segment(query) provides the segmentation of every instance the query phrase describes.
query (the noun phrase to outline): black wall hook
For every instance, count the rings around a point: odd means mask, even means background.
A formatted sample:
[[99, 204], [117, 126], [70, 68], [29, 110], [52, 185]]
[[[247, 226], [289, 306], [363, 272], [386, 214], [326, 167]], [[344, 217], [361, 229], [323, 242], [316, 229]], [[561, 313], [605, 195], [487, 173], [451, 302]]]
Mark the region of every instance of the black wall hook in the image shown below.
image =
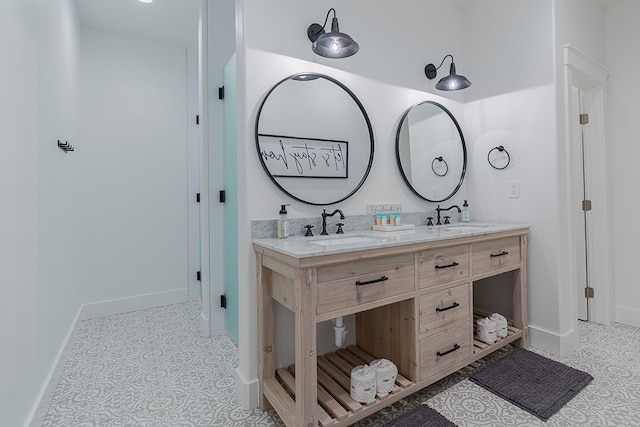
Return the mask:
[[74, 151], [74, 147], [66, 141], [63, 144], [59, 139], [57, 142], [58, 147], [64, 151], [67, 152]]

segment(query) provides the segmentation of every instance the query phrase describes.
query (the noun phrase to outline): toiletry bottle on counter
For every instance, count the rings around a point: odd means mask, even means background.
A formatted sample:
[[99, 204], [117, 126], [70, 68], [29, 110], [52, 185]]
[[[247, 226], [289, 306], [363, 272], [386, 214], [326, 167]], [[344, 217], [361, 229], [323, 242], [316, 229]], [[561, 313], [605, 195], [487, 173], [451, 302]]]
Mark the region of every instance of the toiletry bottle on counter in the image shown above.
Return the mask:
[[462, 209], [462, 222], [470, 222], [470, 210], [466, 199], [464, 202]]
[[287, 215], [286, 207], [289, 204], [283, 204], [279, 213], [278, 224], [278, 239], [286, 239], [289, 235], [289, 221]]

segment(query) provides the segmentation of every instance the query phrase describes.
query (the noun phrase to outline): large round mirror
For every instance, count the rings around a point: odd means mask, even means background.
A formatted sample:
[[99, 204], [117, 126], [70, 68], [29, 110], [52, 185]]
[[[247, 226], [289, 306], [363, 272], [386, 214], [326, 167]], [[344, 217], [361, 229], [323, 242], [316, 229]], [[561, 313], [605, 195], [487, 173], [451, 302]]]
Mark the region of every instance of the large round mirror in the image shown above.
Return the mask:
[[458, 190], [462, 184], [466, 170], [466, 148], [463, 135], [460, 126], [450, 111], [440, 104], [430, 101], [424, 101], [409, 108], [401, 117], [396, 137], [396, 157], [400, 171], [405, 181], [414, 193], [425, 200], [433, 202], [442, 202], [452, 197]]
[[273, 183], [286, 194], [302, 202], [314, 205], [327, 205], [337, 203], [350, 197], [361, 187], [369, 173], [373, 161], [374, 145], [372, 126], [362, 104], [348, 88], [333, 78], [319, 74], [303, 73], [288, 77], [279, 82], [267, 93], [257, 112], [256, 125], [256, 145], [261, 164]]

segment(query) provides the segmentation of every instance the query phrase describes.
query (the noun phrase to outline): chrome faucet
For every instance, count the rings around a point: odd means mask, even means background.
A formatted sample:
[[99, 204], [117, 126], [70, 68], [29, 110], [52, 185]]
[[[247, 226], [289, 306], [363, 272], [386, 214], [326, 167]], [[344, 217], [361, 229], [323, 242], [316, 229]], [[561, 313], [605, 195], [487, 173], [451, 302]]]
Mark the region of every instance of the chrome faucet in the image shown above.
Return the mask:
[[340, 219], [343, 220], [345, 219], [343, 212], [339, 209], [334, 210], [331, 214], [326, 213], [326, 209], [323, 209], [323, 211], [321, 215], [322, 217], [322, 230], [321, 235], [328, 235], [327, 231], [326, 230], [326, 218], [330, 216], [334, 216], [337, 213], [341, 214], [340, 215]]
[[[456, 205], [453, 205], [448, 208], [440, 208], [439, 204], [436, 209], [437, 215], [437, 220], [436, 225], [442, 225], [440, 213], [443, 211], [447, 211], [451, 209], [456, 208], [459, 214], [460, 213], [462, 212], [460, 207]], [[445, 221], [446, 224], [449, 221]]]

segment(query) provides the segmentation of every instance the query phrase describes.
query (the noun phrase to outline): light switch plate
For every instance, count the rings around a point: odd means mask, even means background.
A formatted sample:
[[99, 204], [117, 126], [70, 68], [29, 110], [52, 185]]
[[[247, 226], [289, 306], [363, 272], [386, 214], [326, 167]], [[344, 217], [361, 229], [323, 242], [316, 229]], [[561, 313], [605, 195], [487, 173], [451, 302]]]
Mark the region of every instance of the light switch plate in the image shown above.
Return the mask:
[[520, 182], [518, 181], [509, 181], [508, 184], [508, 194], [510, 198], [519, 198], [520, 196]]

